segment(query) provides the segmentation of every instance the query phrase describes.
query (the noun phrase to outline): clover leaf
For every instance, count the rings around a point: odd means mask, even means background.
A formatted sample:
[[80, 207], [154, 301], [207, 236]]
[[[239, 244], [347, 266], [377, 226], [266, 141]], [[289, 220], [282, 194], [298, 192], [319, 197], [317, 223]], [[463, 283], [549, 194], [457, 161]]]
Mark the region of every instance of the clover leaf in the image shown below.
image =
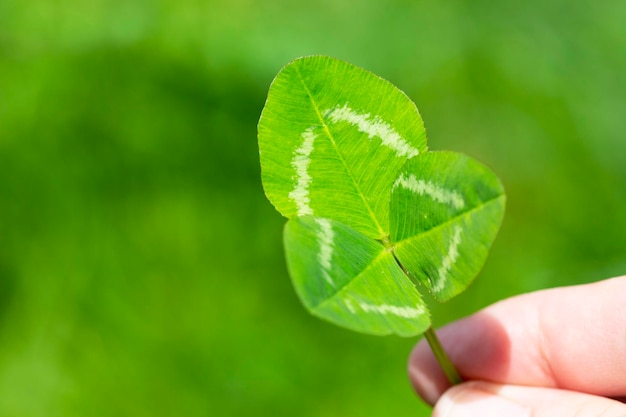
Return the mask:
[[258, 127], [263, 186], [269, 199], [286, 218], [309, 215], [328, 218], [340, 221], [371, 238], [382, 239], [389, 234], [389, 209], [390, 191], [402, 166], [410, 158], [427, 151], [425, 131], [417, 109], [408, 97], [382, 78], [344, 62], [327, 57], [318, 56], [299, 59], [285, 66], [273, 81]]

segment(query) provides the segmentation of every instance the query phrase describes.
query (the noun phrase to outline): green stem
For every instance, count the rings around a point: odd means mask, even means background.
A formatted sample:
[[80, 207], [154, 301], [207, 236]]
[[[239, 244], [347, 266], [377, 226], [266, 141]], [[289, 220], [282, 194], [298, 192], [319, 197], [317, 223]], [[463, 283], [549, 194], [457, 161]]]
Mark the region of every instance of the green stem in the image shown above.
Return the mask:
[[456, 385], [464, 381], [444, 350], [431, 325], [425, 332], [425, 337], [429, 344], [434, 355], [451, 385]]

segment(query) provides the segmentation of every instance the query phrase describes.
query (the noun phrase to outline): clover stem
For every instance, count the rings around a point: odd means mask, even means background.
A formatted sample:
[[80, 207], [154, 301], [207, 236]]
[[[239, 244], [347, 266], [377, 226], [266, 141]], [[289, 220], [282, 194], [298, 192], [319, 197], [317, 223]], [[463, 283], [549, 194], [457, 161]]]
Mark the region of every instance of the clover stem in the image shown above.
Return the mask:
[[428, 342], [435, 357], [452, 386], [459, 384], [464, 381], [444, 350], [431, 325], [425, 332], [425, 337]]
[[[431, 325], [424, 333], [425, 337], [428, 342], [435, 357], [451, 385], [459, 384], [464, 381], [444, 350]], [[417, 285], [418, 284], [400, 261], [393, 250], [393, 246], [389, 246], [396, 262], [408, 278]]]

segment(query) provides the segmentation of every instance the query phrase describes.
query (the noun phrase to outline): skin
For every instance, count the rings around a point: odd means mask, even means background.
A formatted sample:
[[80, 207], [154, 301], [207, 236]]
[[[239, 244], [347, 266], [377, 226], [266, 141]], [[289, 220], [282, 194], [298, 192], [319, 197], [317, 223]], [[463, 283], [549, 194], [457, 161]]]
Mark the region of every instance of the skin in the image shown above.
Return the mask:
[[504, 300], [486, 308], [473, 315], [442, 328], [437, 333], [444, 348], [466, 382], [451, 388], [424, 339], [420, 341], [411, 354], [409, 362], [409, 375], [416, 392], [428, 403], [435, 406], [433, 417], [492, 416], [575, 417], [626, 417], [626, 405], [622, 402], [626, 397], [626, 276], [586, 285], [558, 288], [531, 293]]

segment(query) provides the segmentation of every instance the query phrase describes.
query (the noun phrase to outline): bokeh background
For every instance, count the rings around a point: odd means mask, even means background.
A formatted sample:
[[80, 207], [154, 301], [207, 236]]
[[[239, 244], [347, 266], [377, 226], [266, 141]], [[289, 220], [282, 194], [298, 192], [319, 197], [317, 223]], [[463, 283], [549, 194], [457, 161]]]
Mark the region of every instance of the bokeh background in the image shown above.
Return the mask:
[[412, 392], [406, 377], [406, 359], [416, 339], [365, 336], [340, 329], [309, 316], [299, 304], [286, 273], [281, 242], [283, 220], [264, 197], [261, 186], [255, 128], [271, 80], [283, 64], [299, 56], [319, 53], [335, 56], [374, 71], [403, 89], [417, 104], [426, 123], [431, 149], [461, 150], [491, 166], [507, 186], [508, 204], [505, 221], [481, 276], [467, 292], [448, 304], [433, 307], [435, 324], [442, 325], [507, 296], [546, 287], [591, 282], [626, 272], [626, 99], [626, 2], [529, 0], [520, 2], [414, 0], [322, 0], [313, 2], [232, 0], [0, 0], [0, 416], [52, 417], [61, 416], [427, 416], [431, 411]]

